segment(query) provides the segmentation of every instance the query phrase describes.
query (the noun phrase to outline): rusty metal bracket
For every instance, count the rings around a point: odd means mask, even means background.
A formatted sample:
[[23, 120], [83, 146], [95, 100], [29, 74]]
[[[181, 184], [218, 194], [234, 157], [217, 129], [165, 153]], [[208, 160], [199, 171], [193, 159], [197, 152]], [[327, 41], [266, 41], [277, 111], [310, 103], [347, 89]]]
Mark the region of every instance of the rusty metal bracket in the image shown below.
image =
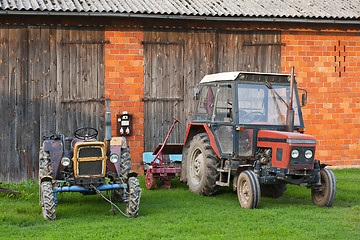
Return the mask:
[[246, 42], [241, 46], [286, 46], [286, 44], [284, 43], [256, 43], [250, 42]]
[[78, 40], [74, 41], [61, 41], [61, 44], [110, 44], [110, 41], [85, 41]]
[[186, 44], [182, 41], [177, 42], [161, 41], [141, 41], [141, 44], [145, 45], [146, 44], [159, 44], [172, 45], [170, 44], [175, 45], [182, 45]]
[[146, 98], [141, 98], [141, 101], [145, 101], [143, 102], [148, 101], [182, 101], [185, 99], [181, 98], [150, 98], [144, 97]]
[[91, 98], [93, 99], [82, 99], [66, 100], [62, 100], [61, 103], [76, 103], [91, 102], [104, 102], [108, 99], [104, 98], [101, 98], [97, 99]]

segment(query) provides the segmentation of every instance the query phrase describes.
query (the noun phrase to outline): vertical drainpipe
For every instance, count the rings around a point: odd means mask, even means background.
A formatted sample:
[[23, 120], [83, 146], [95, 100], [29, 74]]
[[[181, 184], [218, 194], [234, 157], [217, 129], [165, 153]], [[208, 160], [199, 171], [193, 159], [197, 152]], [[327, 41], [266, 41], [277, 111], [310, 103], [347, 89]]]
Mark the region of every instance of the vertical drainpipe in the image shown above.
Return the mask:
[[290, 87], [290, 94], [288, 107], [286, 117], [286, 131], [291, 132], [295, 131], [294, 130], [294, 117], [293, 100], [294, 82], [294, 67], [291, 67]]

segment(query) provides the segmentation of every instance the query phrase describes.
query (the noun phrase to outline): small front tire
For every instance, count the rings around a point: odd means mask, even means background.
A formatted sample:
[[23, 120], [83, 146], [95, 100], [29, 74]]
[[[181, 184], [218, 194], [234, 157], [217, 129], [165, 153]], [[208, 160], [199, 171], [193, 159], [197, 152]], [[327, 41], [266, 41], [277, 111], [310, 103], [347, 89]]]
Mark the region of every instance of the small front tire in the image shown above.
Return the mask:
[[327, 169], [322, 169], [321, 171], [320, 169], [320, 174], [321, 186], [318, 188], [314, 188], [314, 186], [311, 190], [312, 200], [315, 205], [330, 207], [332, 206], [335, 200], [336, 193], [337, 189], [337, 185], [335, 176], [333, 172], [331, 170]]
[[130, 177], [128, 181], [128, 200], [126, 203], [125, 208], [125, 212], [127, 216], [132, 217], [137, 217], [138, 215], [140, 201], [141, 195], [141, 190], [138, 178], [134, 177]]
[[238, 177], [237, 186], [237, 192], [238, 198], [240, 205], [244, 208], [253, 209], [258, 207], [260, 202], [261, 193], [259, 181], [256, 175], [253, 171], [246, 170], [246, 171], [241, 172], [240, 176]]
[[52, 183], [48, 181], [47, 181], [40, 183], [40, 190], [41, 188], [40, 195], [42, 205], [42, 209], [43, 217], [48, 220], [55, 220], [56, 218], [56, 207], [54, 194], [52, 186]]

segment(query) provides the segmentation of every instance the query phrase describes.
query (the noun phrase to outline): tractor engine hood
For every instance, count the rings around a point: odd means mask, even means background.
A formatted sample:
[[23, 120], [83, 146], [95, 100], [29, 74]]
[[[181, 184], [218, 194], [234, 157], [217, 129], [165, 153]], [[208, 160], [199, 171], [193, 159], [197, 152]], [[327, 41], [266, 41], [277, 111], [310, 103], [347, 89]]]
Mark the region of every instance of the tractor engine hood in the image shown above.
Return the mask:
[[280, 131], [264, 130], [260, 130], [258, 133], [258, 147], [270, 147], [269, 144], [272, 143], [281, 143], [296, 144], [315, 145], [316, 143], [315, 137], [308, 135], [299, 133], [289, 132]]

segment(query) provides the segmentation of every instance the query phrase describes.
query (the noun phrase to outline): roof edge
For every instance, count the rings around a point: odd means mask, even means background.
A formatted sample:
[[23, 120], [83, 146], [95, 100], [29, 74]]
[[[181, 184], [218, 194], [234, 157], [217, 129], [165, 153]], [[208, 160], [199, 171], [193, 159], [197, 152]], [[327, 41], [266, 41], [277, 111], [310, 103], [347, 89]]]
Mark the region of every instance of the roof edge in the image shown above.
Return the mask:
[[278, 23], [282, 22], [291, 23], [315, 23], [338, 24], [360, 24], [360, 19], [340, 19], [310, 18], [300, 18], [278, 17], [236, 17], [232, 16], [226, 17], [202, 16], [179, 15], [163, 14], [144, 14], [136, 13], [104, 12], [72, 12], [68, 11], [64, 12], [54, 11], [32, 11], [4, 10], [0, 10], [0, 15], [17, 15], [40, 16], [77, 16], [100, 17], [116, 17], [139, 18], [169, 19], [172, 20], [188, 20], [211, 21], [222, 21], [245, 22], [271, 22]]

